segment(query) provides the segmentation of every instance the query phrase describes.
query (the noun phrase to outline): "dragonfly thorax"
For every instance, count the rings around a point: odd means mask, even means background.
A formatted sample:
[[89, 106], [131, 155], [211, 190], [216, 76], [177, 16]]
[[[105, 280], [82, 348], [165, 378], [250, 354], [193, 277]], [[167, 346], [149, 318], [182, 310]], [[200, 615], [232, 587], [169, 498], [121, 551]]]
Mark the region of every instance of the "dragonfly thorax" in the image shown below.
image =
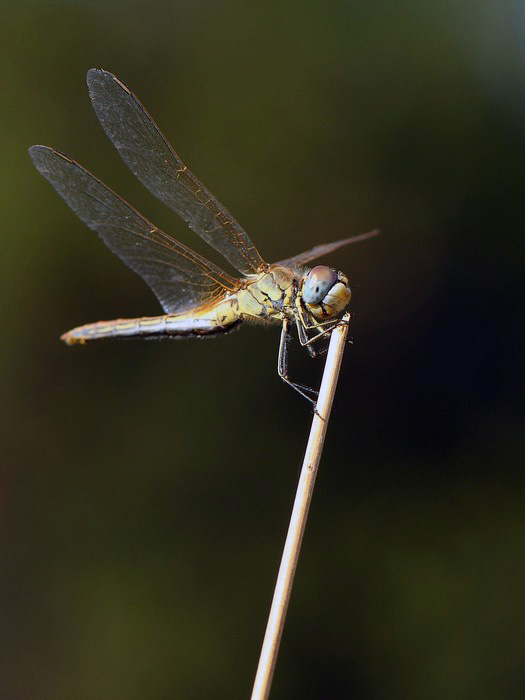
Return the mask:
[[301, 294], [302, 300], [307, 310], [317, 319], [324, 319], [336, 316], [345, 309], [351, 298], [351, 292], [347, 277], [340, 272], [326, 266], [316, 266], [307, 273], [302, 281]]

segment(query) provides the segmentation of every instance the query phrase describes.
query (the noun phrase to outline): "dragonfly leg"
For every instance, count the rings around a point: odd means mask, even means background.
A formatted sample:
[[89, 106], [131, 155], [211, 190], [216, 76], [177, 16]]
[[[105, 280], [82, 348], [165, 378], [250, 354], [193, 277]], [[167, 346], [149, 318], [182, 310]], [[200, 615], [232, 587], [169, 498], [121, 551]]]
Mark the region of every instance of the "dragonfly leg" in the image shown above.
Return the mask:
[[[290, 339], [289, 326], [289, 322], [286, 318], [283, 323], [280, 342], [278, 360], [278, 373], [280, 378], [286, 383], [293, 388], [306, 399], [313, 404], [315, 410], [317, 396], [318, 392], [311, 388], [291, 381], [288, 375], [288, 346]], [[311, 393], [315, 398], [310, 397], [306, 392]]]
[[[318, 325], [326, 325], [328, 327], [321, 330], [312, 337], [308, 337], [306, 330], [300, 319], [297, 317], [296, 322], [300, 344], [304, 347], [306, 347], [311, 357], [315, 357], [327, 350], [323, 348], [318, 349], [313, 346], [314, 343], [328, 334], [338, 325], [339, 321], [331, 321], [329, 325], [326, 323]], [[308, 328], [316, 328], [312, 326]]]
[[311, 357], [316, 357], [318, 353], [314, 347], [308, 343], [308, 336], [304, 326], [302, 323], [300, 318], [296, 317], [296, 324], [298, 335], [299, 341], [302, 347], [306, 347]]
[[334, 324], [327, 328], [322, 330], [314, 336], [308, 339], [304, 345], [307, 347], [314, 343], [322, 337], [323, 337], [331, 332], [338, 324], [339, 323], [334, 323]]

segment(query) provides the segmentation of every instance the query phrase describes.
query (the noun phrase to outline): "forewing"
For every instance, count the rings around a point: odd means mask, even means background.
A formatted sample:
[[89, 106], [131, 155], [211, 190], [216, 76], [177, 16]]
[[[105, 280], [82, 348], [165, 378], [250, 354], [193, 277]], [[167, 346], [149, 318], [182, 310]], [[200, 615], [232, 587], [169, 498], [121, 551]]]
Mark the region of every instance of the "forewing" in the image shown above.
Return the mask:
[[135, 95], [111, 73], [97, 69], [91, 69], [87, 75], [88, 87], [95, 111], [106, 133], [131, 171], [151, 192], [183, 218], [193, 230], [220, 253], [242, 274], [255, 274], [263, 261], [248, 235], [228, 211], [188, 169], [180, 159]]
[[176, 313], [209, 303], [235, 287], [236, 281], [216, 266], [157, 228], [137, 211], [83, 167], [60, 152], [45, 146], [34, 146], [29, 149], [30, 155], [37, 169], [52, 185], [81, 220], [100, 235], [107, 246], [146, 281], [156, 295], [167, 313]]
[[313, 260], [328, 254], [344, 246], [357, 242], [362, 241], [375, 236], [381, 232], [377, 228], [375, 230], [330, 243], [318, 245], [311, 249], [275, 264], [290, 267], [303, 265]]

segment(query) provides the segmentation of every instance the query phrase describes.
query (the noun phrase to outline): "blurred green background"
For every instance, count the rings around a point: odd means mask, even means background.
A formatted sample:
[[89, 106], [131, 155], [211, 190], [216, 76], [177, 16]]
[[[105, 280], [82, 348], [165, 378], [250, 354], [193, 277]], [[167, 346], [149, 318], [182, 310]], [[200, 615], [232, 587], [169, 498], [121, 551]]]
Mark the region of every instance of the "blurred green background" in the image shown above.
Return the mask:
[[[523, 247], [525, 6], [523, 2], [316, 1], [36, 2], [1, 2], [1, 277], [1, 589], [2, 593], [0, 697], [13, 700], [224, 698], [249, 697], [310, 419], [309, 408], [276, 375], [278, 330], [254, 327], [211, 341], [104, 343], [69, 349], [57, 340], [62, 331], [88, 321], [159, 313], [159, 306], [145, 284], [105, 249], [36, 172], [26, 153], [32, 142], [55, 146], [83, 163], [164, 229], [223, 264], [181, 221], [135, 182], [99, 126], [86, 94], [85, 73], [91, 67], [106, 67], [134, 89], [189, 166], [236, 216], [270, 262], [318, 244], [381, 226], [382, 236], [324, 259], [347, 273], [353, 286], [353, 346], [348, 348], [308, 526], [271, 698], [508, 699], [525, 697], [525, 504], [522, 323], [517, 313], [523, 294]], [[324, 363], [297, 349], [291, 358], [294, 377], [315, 386]]]

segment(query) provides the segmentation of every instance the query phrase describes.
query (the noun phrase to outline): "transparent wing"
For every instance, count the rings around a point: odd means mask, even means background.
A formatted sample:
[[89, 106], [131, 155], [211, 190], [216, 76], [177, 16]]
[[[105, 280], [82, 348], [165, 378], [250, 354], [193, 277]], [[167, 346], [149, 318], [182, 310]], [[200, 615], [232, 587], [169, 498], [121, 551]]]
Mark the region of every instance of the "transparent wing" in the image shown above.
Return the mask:
[[357, 235], [331, 243], [318, 245], [311, 249], [302, 253], [276, 263], [278, 265], [290, 267], [303, 265], [313, 260], [328, 254], [340, 248], [349, 244], [365, 240], [380, 234], [379, 228], [369, 232]]
[[37, 169], [52, 185], [81, 220], [100, 235], [106, 245], [147, 282], [161, 303], [166, 313], [176, 313], [207, 304], [221, 297], [227, 290], [235, 290], [236, 281], [216, 266], [160, 230], [83, 167], [60, 152], [45, 146], [33, 146], [28, 150]]
[[220, 253], [238, 270], [244, 274], [254, 274], [263, 263], [262, 259], [248, 235], [232, 216], [222, 205], [188, 169], [180, 159], [135, 95], [111, 73], [98, 69], [91, 69], [87, 75], [87, 83], [94, 108], [103, 128], [125, 162], [134, 174], [151, 192], [183, 218], [193, 230]]

